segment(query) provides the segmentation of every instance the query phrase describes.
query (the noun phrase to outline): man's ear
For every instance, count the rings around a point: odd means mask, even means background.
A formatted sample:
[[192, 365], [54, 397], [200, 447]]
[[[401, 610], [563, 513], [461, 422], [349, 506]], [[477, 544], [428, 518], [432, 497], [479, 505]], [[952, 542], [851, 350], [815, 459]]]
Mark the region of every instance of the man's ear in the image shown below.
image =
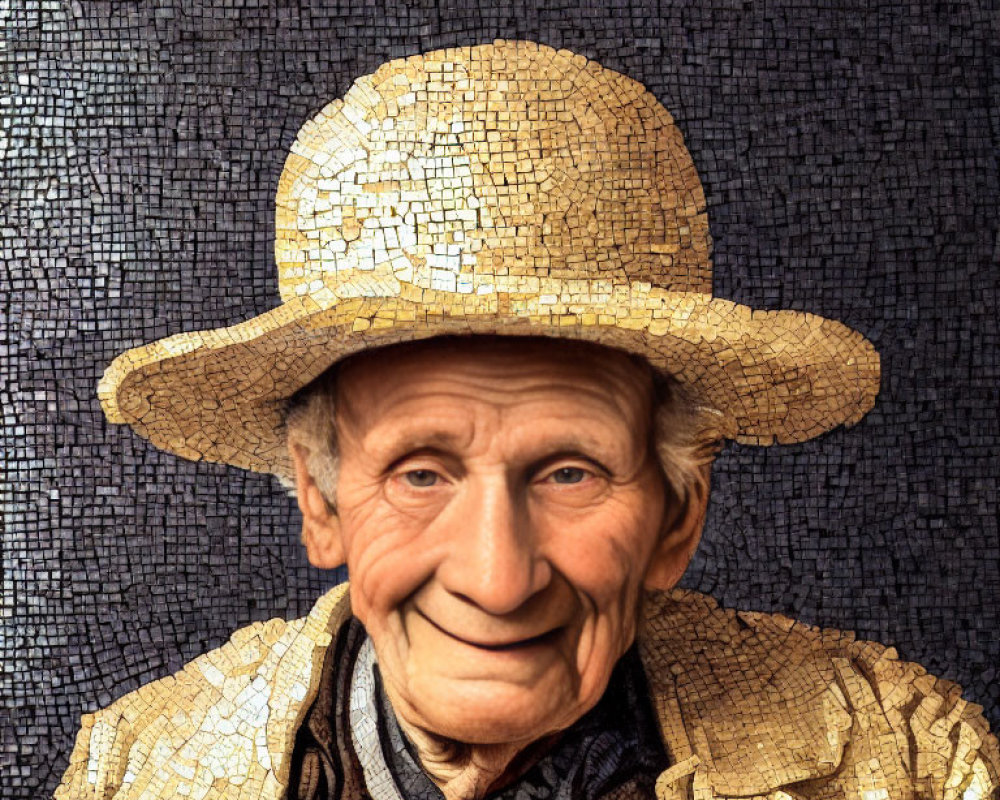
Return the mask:
[[346, 562], [345, 548], [342, 540], [340, 521], [335, 512], [329, 506], [308, 470], [307, 464], [308, 451], [299, 444], [289, 444], [289, 452], [294, 464], [297, 502], [303, 518], [302, 539], [307, 551], [307, 558], [313, 566], [329, 569], [341, 566]]
[[683, 503], [674, 502], [673, 507], [665, 510], [663, 532], [644, 579], [644, 587], [651, 589], [669, 590], [677, 584], [687, 567], [700, 541], [708, 504], [711, 463], [707, 463], [699, 467], [696, 480], [690, 485]]

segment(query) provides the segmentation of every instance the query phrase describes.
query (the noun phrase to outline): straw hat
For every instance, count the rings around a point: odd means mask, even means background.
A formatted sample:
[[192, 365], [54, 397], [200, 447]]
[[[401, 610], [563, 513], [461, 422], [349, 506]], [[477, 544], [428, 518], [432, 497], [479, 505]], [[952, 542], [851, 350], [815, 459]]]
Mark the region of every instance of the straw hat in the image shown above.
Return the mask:
[[276, 250], [281, 306], [232, 327], [174, 335], [116, 357], [99, 384], [99, 396], [109, 421], [127, 424], [158, 447], [179, 455], [287, 475], [282, 413], [285, 399], [346, 355], [379, 346], [443, 334], [537, 335], [594, 341], [636, 353], [675, 376], [699, 403], [715, 410], [722, 435], [747, 443], [799, 442], [858, 420], [872, 407], [879, 387], [879, 357], [865, 337], [838, 322], [798, 311], [760, 311], [712, 296], [711, 243], [700, 180], [673, 118], [641, 84], [579, 55], [527, 42], [498, 41], [488, 45], [441, 50], [385, 63], [303, 125], [288, 157], [276, 192]]

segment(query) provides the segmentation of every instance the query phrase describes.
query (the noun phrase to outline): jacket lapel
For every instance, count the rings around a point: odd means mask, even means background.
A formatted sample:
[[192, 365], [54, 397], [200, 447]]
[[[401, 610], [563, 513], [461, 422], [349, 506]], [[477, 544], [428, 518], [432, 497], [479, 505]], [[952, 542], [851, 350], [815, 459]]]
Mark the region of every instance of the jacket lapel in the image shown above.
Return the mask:
[[287, 785], [296, 735], [316, 697], [321, 683], [321, 675], [327, 649], [333, 641], [338, 631], [351, 617], [348, 584], [343, 583], [330, 590], [319, 599], [307, 617], [302, 628], [287, 645], [274, 668], [271, 712], [265, 731], [265, 741], [258, 744], [265, 747], [276, 788], [265, 792], [261, 797], [283, 798]]

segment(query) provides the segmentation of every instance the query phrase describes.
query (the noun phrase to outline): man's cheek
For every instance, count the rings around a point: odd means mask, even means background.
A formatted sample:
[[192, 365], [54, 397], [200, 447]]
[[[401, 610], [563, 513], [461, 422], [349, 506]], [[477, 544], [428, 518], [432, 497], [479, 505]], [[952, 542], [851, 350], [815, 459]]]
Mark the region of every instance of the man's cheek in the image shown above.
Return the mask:
[[418, 536], [396, 533], [388, 533], [377, 537], [363, 548], [359, 548], [351, 578], [357, 585], [365, 606], [377, 614], [386, 614], [394, 610], [419, 589], [432, 575], [434, 567], [432, 554], [418, 544]]
[[647, 560], [652, 547], [640, 542], [629, 530], [623, 531], [614, 526], [598, 524], [576, 532], [572, 543], [561, 543], [551, 549], [554, 566], [567, 577], [576, 588], [590, 595], [603, 597], [616, 596], [627, 586], [637, 585], [641, 579], [642, 562]]
[[338, 496], [342, 532], [349, 557], [349, 567], [351, 556], [356, 563], [362, 557], [369, 556], [387, 546], [398, 546], [400, 542], [410, 536], [411, 528], [392, 507], [383, 501], [377, 488], [365, 488], [355, 491], [352, 486], [352, 491]]
[[422, 530], [391, 513], [378, 513], [368, 517], [363, 526], [350, 526], [346, 533], [349, 568], [357, 573], [370, 574], [379, 573], [383, 580], [391, 582], [395, 569], [404, 572], [426, 559], [429, 549]]

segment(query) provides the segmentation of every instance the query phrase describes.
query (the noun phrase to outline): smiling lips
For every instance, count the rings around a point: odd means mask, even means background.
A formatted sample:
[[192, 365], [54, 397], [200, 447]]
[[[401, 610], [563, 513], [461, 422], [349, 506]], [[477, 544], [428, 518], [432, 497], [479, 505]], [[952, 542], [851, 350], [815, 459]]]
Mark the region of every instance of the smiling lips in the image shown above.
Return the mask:
[[506, 642], [479, 642], [458, 635], [444, 628], [432, 619], [419, 608], [415, 608], [416, 612], [434, 628], [450, 638], [467, 645], [483, 650], [498, 652], [505, 652], [528, 648], [534, 645], [550, 643], [563, 631], [563, 625], [540, 634], [522, 639]]

